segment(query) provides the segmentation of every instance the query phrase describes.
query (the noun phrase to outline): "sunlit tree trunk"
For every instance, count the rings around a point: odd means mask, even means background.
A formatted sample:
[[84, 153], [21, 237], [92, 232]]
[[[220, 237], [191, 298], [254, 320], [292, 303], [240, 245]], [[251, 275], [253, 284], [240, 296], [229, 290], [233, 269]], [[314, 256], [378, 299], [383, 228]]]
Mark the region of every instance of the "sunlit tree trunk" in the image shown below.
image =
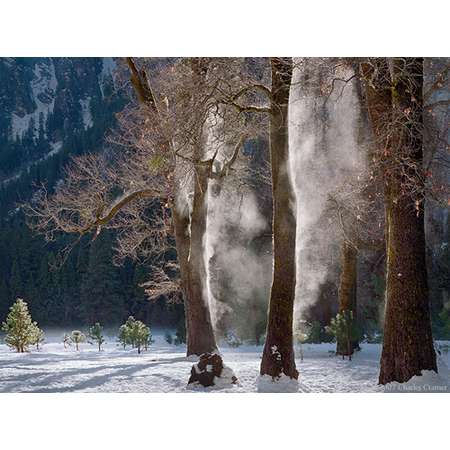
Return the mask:
[[271, 65], [272, 77], [270, 127], [270, 146], [272, 177], [273, 207], [273, 243], [274, 261], [273, 276], [269, 307], [267, 331], [260, 371], [261, 375], [268, 375], [276, 377], [283, 373], [289, 377], [297, 379], [298, 375], [295, 364], [293, 345], [293, 314], [296, 276], [295, 253], [296, 234], [295, 197], [293, 187], [289, 176], [288, 145], [288, 112], [289, 94], [292, 75], [292, 58], [271, 58]]
[[195, 354], [199, 355], [206, 352], [212, 352], [217, 348], [216, 344], [209, 306], [207, 290], [207, 275], [203, 249], [206, 230], [207, 212], [208, 167], [200, 166], [196, 169], [194, 184], [194, 192], [190, 226], [190, 250], [186, 276], [188, 297], [190, 300], [187, 310], [187, 314], [189, 326], [187, 330], [188, 354]]
[[[177, 254], [180, 270], [181, 284], [183, 293], [186, 319], [187, 355], [199, 355], [203, 353], [213, 351], [217, 348], [213, 330], [206, 289], [206, 273], [203, 255], [203, 240], [206, 232], [208, 173], [209, 166], [199, 164], [196, 168], [195, 174], [193, 202], [191, 215], [180, 211], [176, 204], [172, 205], [171, 209], [176, 245]], [[140, 101], [148, 105], [157, 114], [154, 97], [147, 79], [145, 75], [138, 72], [132, 60], [128, 59], [128, 63], [132, 72], [132, 82]], [[198, 160], [202, 159], [202, 148], [196, 148], [194, 158]], [[170, 142], [165, 145], [170, 149]]]
[[[423, 370], [437, 370], [431, 330], [425, 252], [424, 213], [423, 202], [415, 202], [407, 187], [407, 179], [414, 179], [413, 166], [421, 168], [423, 157], [423, 138], [421, 129], [423, 108], [422, 90], [423, 82], [423, 58], [406, 58], [402, 61], [394, 59], [390, 63], [391, 70], [380, 70], [376, 74], [371, 67], [364, 67], [365, 79], [372, 79], [367, 85], [367, 98], [370, 117], [375, 135], [383, 145], [387, 160], [385, 172], [386, 241], [387, 266], [386, 271], [386, 307], [384, 325], [384, 336], [379, 383], [384, 384], [394, 381], [405, 382], [415, 375], [420, 375]], [[387, 141], [380, 139], [386, 136], [386, 127], [392, 125], [389, 121], [389, 113], [395, 109], [402, 111], [408, 118], [402, 128], [394, 127]], [[418, 179], [417, 192], [423, 189]], [[408, 149], [404, 148], [404, 142], [408, 142]]]

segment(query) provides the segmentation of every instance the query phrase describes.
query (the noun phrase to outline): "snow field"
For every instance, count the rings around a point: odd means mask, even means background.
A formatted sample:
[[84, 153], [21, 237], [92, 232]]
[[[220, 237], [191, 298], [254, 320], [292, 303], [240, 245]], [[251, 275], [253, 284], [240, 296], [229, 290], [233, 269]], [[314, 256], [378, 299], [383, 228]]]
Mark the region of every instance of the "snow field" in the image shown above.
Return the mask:
[[47, 333], [47, 341], [42, 350], [20, 354], [13, 352], [4, 344], [0, 344], [0, 392], [129, 392], [138, 393], [155, 392], [325, 392], [450, 392], [450, 353], [443, 353], [439, 358], [439, 375], [429, 371], [421, 377], [415, 377], [406, 384], [392, 383], [386, 387], [377, 385], [381, 344], [361, 344], [362, 350], [356, 353], [352, 361], [345, 360], [332, 354], [335, 344], [307, 344], [303, 346], [304, 360], [296, 359], [297, 367], [300, 373], [298, 383], [287, 378], [275, 383], [268, 377], [259, 377], [259, 369], [262, 347], [244, 345], [237, 348], [221, 347], [224, 363], [235, 373], [239, 381], [237, 385], [219, 382], [213, 387], [188, 386], [187, 382], [194, 359], [185, 357], [185, 346], [168, 345], [164, 340], [164, 333], [154, 335], [155, 341], [147, 352], [138, 355], [136, 349], [125, 349], [117, 345], [114, 337], [108, 337], [103, 352], [98, 352], [95, 347], [86, 343], [81, 345], [79, 353], [72, 347], [64, 349], [60, 335]]

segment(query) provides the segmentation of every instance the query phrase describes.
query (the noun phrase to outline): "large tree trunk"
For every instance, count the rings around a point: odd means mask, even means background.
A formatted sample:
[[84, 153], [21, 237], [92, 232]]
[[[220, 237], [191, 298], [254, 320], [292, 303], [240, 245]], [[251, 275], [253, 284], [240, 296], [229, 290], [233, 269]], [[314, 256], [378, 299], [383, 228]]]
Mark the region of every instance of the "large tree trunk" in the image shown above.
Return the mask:
[[270, 125], [270, 146], [272, 177], [273, 205], [273, 238], [274, 264], [272, 285], [270, 299], [267, 332], [260, 370], [261, 375], [269, 375], [276, 378], [283, 373], [289, 377], [297, 379], [298, 375], [295, 364], [293, 344], [293, 314], [296, 276], [295, 251], [296, 236], [295, 197], [289, 174], [288, 147], [288, 111], [289, 93], [292, 74], [292, 58], [272, 58], [271, 62], [272, 72], [272, 91]]
[[[212, 352], [217, 348], [212, 325], [208, 301], [206, 294], [206, 272], [203, 257], [203, 240], [206, 229], [206, 221], [207, 209], [206, 200], [208, 181], [207, 167], [199, 165], [197, 169], [194, 190], [194, 199], [191, 218], [188, 213], [184, 213], [178, 208], [176, 198], [171, 208], [175, 237], [177, 254], [180, 270], [181, 284], [183, 293], [186, 319], [187, 349], [187, 355], [200, 355], [207, 352]], [[131, 80], [139, 100], [148, 106], [154, 114], [158, 114], [153, 93], [150, 84], [144, 71], [139, 72], [132, 59], [127, 57], [127, 62], [131, 71]], [[202, 156], [200, 148], [195, 156], [200, 160]], [[167, 149], [171, 149], [171, 142], [164, 142]]]
[[435, 354], [433, 344], [430, 319], [425, 252], [425, 242], [423, 210], [417, 215], [409, 199], [400, 199], [401, 181], [390, 179], [387, 191], [387, 244], [386, 307], [384, 327], [384, 337], [379, 382], [385, 384], [392, 381], [405, 382], [415, 375], [420, 375], [422, 370], [437, 370]]
[[[356, 301], [357, 263], [357, 251], [353, 245], [352, 245], [344, 239], [342, 246], [341, 263], [341, 271], [339, 288], [338, 292], [339, 308], [339, 312], [352, 311], [353, 315], [353, 320], [356, 321], [357, 308]], [[350, 356], [359, 346], [359, 342], [355, 339], [351, 339], [350, 346], [346, 340], [344, 341], [338, 338], [337, 343], [336, 353], [340, 355]]]
[[[207, 273], [204, 255], [204, 242], [206, 234], [208, 203], [207, 203], [209, 178], [211, 167], [203, 162], [205, 155], [203, 145], [204, 141], [203, 130], [201, 130], [193, 149], [193, 158], [195, 162], [193, 200], [190, 221], [190, 245], [186, 278], [186, 290], [188, 294], [189, 302], [186, 312], [187, 320], [189, 324], [187, 328], [188, 356], [192, 354], [200, 355], [204, 353], [212, 353], [217, 349], [210, 311], [207, 284]], [[199, 85], [206, 81], [207, 65], [202, 58], [191, 58], [190, 64]]]
[[[395, 59], [391, 63], [391, 70], [379, 71], [367, 90], [369, 112], [376, 138], [384, 138], [389, 111], [403, 111], [408, 117], [408, 121], [395, 129], [383, 149], [388, 158], [385, 167], [386, 240], [387, 265], [386, 272], [386, 308], [384, 326], [384, 336], [379, 383], [384, 384], [394, 381], [405, 382], [415, 375], [420, 375], [423, 370], [437, 370], [431, 330], [425, 252], [424, 213], [423, 202], [416, 203], [407, 184], [407, 177], [414, 179], [414, 169], [411, 162], [420, 169], [423, 161], [422, 112], [423, 58], [405, 58], [408, 69], [408, 79], [401, 71], [401, 61]], [[416, 184], [415, 188], [419, 191], [423, 187]], [[373, 77], [373, 73], [368, 69], [367, 75]]]
[[205, 232], [206, 234], [207, 211], [208, 167], [206, 166], [198, 165], [195, 172], [194, 189], [194, 193], [190, 225], [190, 250], [186, 273], [186, 291], [188, 295], [189, 301], [186, 307], [188, 355], [193, 354], [200, 355], [204, 353], [216, 351], [217, 347], [214, 334], [209, 306], [207, 290], [207, 275], [203, 251]]

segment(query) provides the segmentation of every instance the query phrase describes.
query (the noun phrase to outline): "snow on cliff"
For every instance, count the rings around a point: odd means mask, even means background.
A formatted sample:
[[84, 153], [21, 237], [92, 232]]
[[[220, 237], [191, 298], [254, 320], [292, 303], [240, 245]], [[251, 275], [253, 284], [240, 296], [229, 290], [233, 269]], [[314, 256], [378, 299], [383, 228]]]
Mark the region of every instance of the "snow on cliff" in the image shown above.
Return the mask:
[[45, 121], [50, 113], [53, 112], [57, 82], [53, 61], [49, 63], [43, 62], [37, 62], [33, 70], [34, 77], [31, 82], [31, 91], [32, 99], [36, 106], [35, 110], [31, 113], [20, 116], [14, 112], [11, 117], [12, 133], [14, 140], [17, 136], [22, 137], [32, 124], [34, 128], [34, 135], [38, 135], [40, 116]]

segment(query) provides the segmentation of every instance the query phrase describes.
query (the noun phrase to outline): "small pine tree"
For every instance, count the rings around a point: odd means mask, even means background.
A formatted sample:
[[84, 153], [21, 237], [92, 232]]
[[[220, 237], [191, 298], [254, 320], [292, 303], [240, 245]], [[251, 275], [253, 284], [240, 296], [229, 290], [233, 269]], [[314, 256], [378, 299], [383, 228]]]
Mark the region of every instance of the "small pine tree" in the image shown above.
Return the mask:
[[132, 328], [130, 330], [130, 337], [133, 344], [137, 349], [139, 354], [141, 353], [141, 349], [143, 346], [146, 351], [151, 340], [151, 335], [150, 330], [142, 321], [136, 320], [133, 324]]
[[225, 335], [225, 339], [228, 345], [233, 348], [236, 348], [242, 345], [242, 341], [241, 340], [233, 331], [229, 330], [230, 331], [227, 331]]
[[40, 348], [44, 342], [45, 340], [45, 335], [44, 331], [39, 328], [35, 322], [34, 326], [33, 335], [33, 339], [32, 344], [36, 346], [36, 350], [40, 351]]
[[125, 348], [128, 344], [137, 349], [139, 355], [141, 352], [142, 347], [147, 350], [149, 345], [152, 343], [152, 340], [150, 328], [148, 327], [142, 322], [138, 320], [135, 320], [133, 316], [130, 316], [127, 320], [125, 324], [120, 327], [119, 332], [119, 340]]
[[77, 330], [73, 330], [70, 337], [72, 343], [74, 343], [76, 348], [76, 351], [79, 351], [79, 344], [84, 342], [86, 341], [86, 337], [81, 331]]
[[71, 340], [71, 336], [69, 334], [65, 333], [63, 337], [63, 342], [65, 350], [68, 346], [70, 346], [72, 342]]
[[321, 343], [322, 341], [321, 337], [322, 331], [322, 327], [319, 321], [314, 321], [309, 325], [308, 338], [308, 342], [311, 343]]
[[132, 333], [133, 328], [136, 321], [133, 316], [129, 316], [124, 325], [126, 330], [125, 331], [126, 338], [127, 340], [127, 344], [131, 345], [133, 349], [134, 348], [136, 347], [136, 343], [135, 343], [133, 334]]
[[345, 310], [337, 314], [335, 318], [331, 319], [330, 326], [327, 327], [327, 331], [335, 336], [339, 346], [344, 348], [347, 350], [342, 352], [342, 357], [344, 360], [346, 355], [348, 356], [350, 361], [353, 353], [353, 341], [358, 338], [358, 331], [355, 322], [353, 318], [353, 312], [350, 310]]
[[18, 298], [14, 304], [10, 307], [10, 311], [5, 322], [2, 325], [2, 330], [6, 333], [5, 342], [9, 347], [16, 349], [17, 352], [22, 353], [26, 351], [30, 345], [35, 344], [36, 335], [36, 331], [38, 328], [37, 323], [32, 321], [32, 319], [28, 309], [27, 303], [22, 299]]
[[144, 340], [143, 342], [144, 350], [147, 351], [149, 346], [154, 342], [152, 338], [152, 336], [150, 328], [144, 325], [145, 329], [146, 327], [146, 331], [144, 334]]
[[125, 324], [119, 327], [118, 340], [119, 342], [123, 347], [124, 350], [126, 347], [129, 343], [129, 337], [128, 335], [129, 329]]
[[89, 328], [89, 330], [88, 337], [98, 345], [98, 350], [100, 353], [101, 349], [101, 346], [105, 343], [105, 339], [103, 335], [103, 328], [98, 322]]

